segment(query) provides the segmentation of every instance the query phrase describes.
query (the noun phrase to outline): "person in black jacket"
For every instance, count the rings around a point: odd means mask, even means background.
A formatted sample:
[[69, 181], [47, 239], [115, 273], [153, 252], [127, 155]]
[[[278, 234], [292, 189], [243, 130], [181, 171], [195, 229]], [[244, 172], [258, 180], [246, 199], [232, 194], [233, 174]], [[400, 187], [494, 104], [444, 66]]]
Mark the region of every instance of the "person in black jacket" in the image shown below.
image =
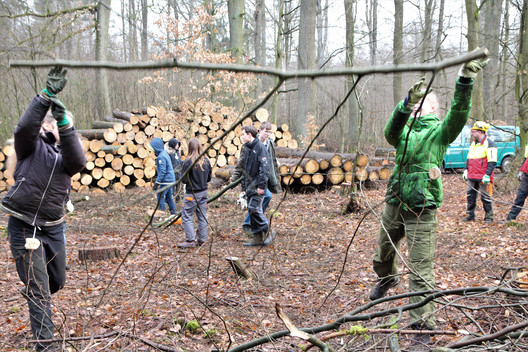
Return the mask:
[[[183, 182], [185, 185], [185, 194], [182, 212], [182, 224], [186, 237], [186, 242], [178, 243], [178, 247], [185, 248], [200, 246], [207, 240], [207, 232], [208, 228], [206, 208], [208, 196], [208, 184], [211, 180], [212, 174], [212, 170], [209, 159], [204, 156], [197, 158], [203, 153], [203, 147], [198, 139], [194, 138], [189, 141], [188, 150], [188, 157], [182, 166]], [[193, 216], [196, 212], [198, 226], [195, 237], [193, 222]], [[185, 176], [188, 169], [189, 171]]]
[[264, 238], [268, 235], [269, 225], [267, 218], [264, 214], [262, 205], [264, 196], [267, 188], [270, 169], [270, 158], [266, 147], [261, 143], [257, 137], [257, 129], [253, 126], [242, 126], [242, 132], [241, 139], [244, 144], [243, 148], [245, 149], [241, 154], [244, 158], [240, 161], [243, 171], [242, 188], [245, 193], [248, 205], [248, 209], [250, 217], [250, 230], [253, 236], [251, 241], [243, 244], [245, 246], [265, 246]]
[[[2, 200], [0, 208], [10, 215], [7, 228], [11, 252], [14, 258], [18, 274], [25, 286], [22, 292], [28, 302], [32, 332], [35, 340], [52, 339], [54, 330], [50, 300], [51, 295], [65, 286], [66, 267], [64, 233], [65, 204], [68, 198], [71, 185], [71, 177], [84, 168], [85, 159], [79, 138], [64, 106], [56, 96], [64, 87], [67, 81], [65, 75], [67, 70], [57, 66], [49, 72], [45, 89], [30, 102], [29, 106], [20, 119], [14, 131], [14, 145], [17, 161], [14, 175], [15, 183]], [[54, 351], [55, 347], [49, 343], [37, 342], [36, 351]]]

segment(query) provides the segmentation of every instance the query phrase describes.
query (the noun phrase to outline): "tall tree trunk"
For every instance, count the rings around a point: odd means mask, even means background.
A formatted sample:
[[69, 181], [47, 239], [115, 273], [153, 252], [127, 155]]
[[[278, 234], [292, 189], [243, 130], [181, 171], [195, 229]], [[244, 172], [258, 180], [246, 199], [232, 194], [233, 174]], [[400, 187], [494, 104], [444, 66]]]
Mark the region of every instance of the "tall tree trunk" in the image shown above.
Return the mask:
[[437, 31], [435, 48], [434, 52], [435, 56], [435, 61], [438, 62], [442, 60], [441, 47], [442, 43], [444, 39], [444, 16], [445, 4], [445, 0], [440, 0], [439, 6], [438, 19], [438, 24]]
[[[283, 30], [284, 8], [284, 0], [279, 0], [278, 6], [277, 29], [276, 39], [275, 46], [275, 68], [280, 70], [283, 59], [283, 52], [281, 46], [281, 44], [284, 38]], [[277, 117], [279, 97], [278, 92], [274, 94], [272, 103], [271, 122], [275, 124], [277, 123]], [[279, 83], [279, 78], [275, 78], [275, 85]]]
[[149, 55], [148, 50], [148, 15], [149, 7], [148, 0], [141, 0], [142, 25], [141, 36], [141, 59], [145, 61], [148, 60]]
[[[300, 19], [299, 30], [298, 53], [298, 70], [313, 70], [315, 67], [315, 35], [316, 13], [316, 0], [302, 0], [300, 7]], [[312, 79], [308, 78], [300, 78], [298, 85], [298, 98], [297, 111], [296, 132], [297, 136], [306, 136], [307, 133], [306, 124], [309, 115], [316, 117], [316, 102], [315, 85]]]
[[377, 47], [377, 8], [378, 4], [377, 0], [365, 0], [366, 10], [366, 20], [368, 31], [369, 41], [370, 57], [370, 61], [371, 65], [375, 65], [376, 61]]
[[[213, 52], [217, 52], [218, 46], [216, 34], [214, 26], [214, 24], [210, 23], [212, 24], [207, 24], [207, 31], [205, 41], [205, 48]], [[215, 5], [213, 0], [205, 0], [204, 3], [206, 10], [209, 15], [214, 16], [215, 12], [216, 12]]]
[[[346, 67], [354, 67], [354, 58], [355, 54], [354, 49], [355, 29], [355, 25], [357, 6], [356, 0], [344, 0], [346, 31], [346, 48], [345, 52], [346, 54], [345, 63]], [[343, 149], [345, 145], [354, 145], [358, 143], [359, 111], [357, 98], [356, 94], [352, 94], [349, 99], [348, 104], [348, 118], [345, 118], [345, 126], [344, 130], [345, 132], [342, 141], [341, 149]], [[350, 76], [347, 76], [345, 82], [345, 90], [347, 93], [353, 85], [354, 81], [354, 77]], [[346, 135], [348, 135], [348, 139], [347, 141]]]
[[321, 68], [324, 64], [326, 56], [327, 46], [328, 20], [328, 0], [324, 1], [324, 5], [322, 0], [317, 0], [317, 11], [316, 20], [317, 22], [316, 26], [317, 36], [317, 49], [316, 56], [317, 54], [316, 62], [318, 68]]
[[138, 56], [138, 49], [137, 30], [136, 21], [137, 17], [135, 1], [133, 0], [129, 0], [129, 6], [128, 10], [129, 12], [128, 16], [129, 34], [128, 38], [129, 52], [129, 57], [131, 61], [137, 60]]
[[[394, 0], [395, 11], [394, 20], [393, 52], [393, 64], [398, 65], [402, 63], [403, 47], [403, 0]], [[393, 107], [402, 99], [402, 73], [393, 73]]]
[[243, 53], [243, 29], [244, 7], [244, 0], [228, 0], [228, 13], [229, 17], [230, 39], [230, 50], [233, 58], [236, 58], [237, 63], [242, 63]]
[[[97, 24], [96, 37], [96, 50], [95, 57], [96, 61], [106, 61], [107, 59], [109, 33], [109, 23], [111, 4], [111, 0], [101, 0], [97, 7], [97, 16], [96, 20]], [[110, 100], [108, 84], [107, 73], [105, 69], [98, 69], [96, 72], [96, 80], [98, 108], [98, 116], [104, 116], [110, 114], [112, 110]]]
[[483, 100], [485, 116], [485, 120], [491, 121], [496, 115], [497, 101], [496, 103], [495, 92], [496, 82], [495, 78], [498, 74], [499, 64], [499, 45], [501, 40], [500, 36], [501, 28], [501, 18], [502, 0], [488, 0], [482, 4], [483, 20], [483, 45], [490, 51], [490, 61], [482, 73], [483, 83]]
[[432, 28], [433, 16], [435, 0], [426, 0], [425, 5], [424, 22], [422, 43], [421, 62], [427, 62], [431, 60], [433, 55], [432, 56], [431, 50]]
[[528, 52], [528, 0], [523, 0], [522, 7], [520, 28], [519, 35], [520, 40], [519, 49], [519, 54], [517, 67], [516, 96], [518, 104], [519, 124], [521, 131], [521, 144], [522, 146], [526, 145], [528, 129]]
[[264, 0], [257, 0], [255, 6], [254, 21], [255, 19], [255, 34], [254, 38], [255, 60], [256, 64], [262, 66], [266, 65], [266, 38], [265, 6]]
[[[503, 25], [503, 29], [500, 60], [499, 58], [500, 67], [499, 74], [497, 78], [497, 85], [500, 90], [496, 95], [503, 97], [499, 102], [499, 106], [497, 112], [498, 116], [506, 116], [508, 106], [505, 102], [506, 97], [509, 90], [509, 79], [507, 75], [511, 55], [510, 54], [510, 50], [507, 43], [510, 43], [510, 26], [508, 25], [510, 20], [509, 14], [510, 10], [509, 1], [505, 2]], [[524, 143], [522, 146], [524, 147]]]
[[[476, 0], [465, 0], [466, 5], [467, 23], [468, 31], [467, 36], [468, 46], [468, 50], [471, 51], [479, 47], [479, 8], [477, 7]], [[482, 82], [482, 75], [479, 74], [475, 79], [472, 97], [472, 109], [471, 118], [478, 120], [484, 120], [483, 109]]]
[[125, 1], [121, 1], [121, 17], [122, 35], [123, 55], [123, 61], [126, 62], [128, 61], [127, 49], [127, 42], [128, 44], [127, 37], [127, 24], [126, 19], [128, 16], [127, 12], [126, 14], [127, 8]]

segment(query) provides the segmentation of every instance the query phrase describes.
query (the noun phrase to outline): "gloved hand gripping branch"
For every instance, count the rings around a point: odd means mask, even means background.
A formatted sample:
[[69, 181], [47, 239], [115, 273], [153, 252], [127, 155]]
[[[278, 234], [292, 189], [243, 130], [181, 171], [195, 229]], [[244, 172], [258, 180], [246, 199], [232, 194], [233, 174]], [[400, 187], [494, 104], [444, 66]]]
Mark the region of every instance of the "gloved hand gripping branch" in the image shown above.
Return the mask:
[[62, 91], [65, 86], [67, 82], [67, 78], [65, 76], [67, 72], [67, 69], [63, 69], [62, 66], [55, 66], [49, 71], [46, 83], [46, 88], [44, 88], [42, 92], [44, 97], [52, 98], [57, 94]]
[[58, 99], [53, 97], [48, 98], [51, 102], [51, 110], [53, 116], [57, 122], [59, 132], [63, 131], [73, 126], [72, 121], [68, 118], [64, 104]]
[[425, 82], [425, 77], [422, 77], [420, 81], [417, 82], [409, 89], [407, 97], [405, 99], [404, 104], [407, 108], [411, 109], [424, 97], [426, 93], [426, 89], [422, 88]]
[[489, 63], [490, 59], [488, 58], [478, 58], [480, 59], [475, 59], [462, 65], [462, 66], [459, 71], [458, 75], [461, 77], [470, 78], [475, 78], [480, 70], [486, 66]]

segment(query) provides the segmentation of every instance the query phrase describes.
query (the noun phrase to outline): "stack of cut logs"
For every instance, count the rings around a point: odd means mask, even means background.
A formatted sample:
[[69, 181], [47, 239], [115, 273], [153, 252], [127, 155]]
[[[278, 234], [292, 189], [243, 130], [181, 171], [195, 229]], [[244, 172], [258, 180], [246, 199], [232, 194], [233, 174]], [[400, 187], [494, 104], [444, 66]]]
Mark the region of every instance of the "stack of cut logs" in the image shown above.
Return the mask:
[[[346, 182], [348, 183], [352, 182], [354, 174], [353, 173], [354, 162], [356, 162], [356, 169], [354, 181], [367, 181], [387, 180], [392, 172], [394, 164], [393, 159], [389, 158], [378, 157], [370, 159], [364, 155], [333, 153], [326, 152], [308, 151], [306, 154], [304, 149], [300, 149], [280, 147], [275, 147], [276, 155], [279, 165], [279, 173], [281, 177], [281, 181], [283, 185], [299, 185], [303, 186], [336, 185]], [[234, 166], [227, 166], [216, 171], [214, 175], [225, 180], [230, 178], [234, 171]]]
[[[103, 121], [94, 121], [90, 130], [79, 130], [87, 162], [84, 170], [72, 177], [72, 190], [84, 193], [109, 189], [120, 191], [132, 186], [149, 187], [156, 174], [155, 156], [148, 144], [157, 136], [166, 142], [172, 138], [176, 138], [181, 141], [184, 154], [186, 154], [187, 142], [192, 138], [198, 138], [204, 147], [212, 145], [207, 154], [213, 167], [213, 175], [225, 173], [224, 168], [232, 169], [236, 163], [242, 146], [240, 125], [220, 139], [238, 118], [233, 108], [207, 102], [197, 105], [181, 105], [176, 109], [171, 110], [152, 106], [131, 112], [114, 110], [112, 116], [105, 117]], [[327, 183], [338, 184], [352, 179], [352, 167], [356, 156], [352, 154], [341, 154], [314, 152], [307, 153], [302, 163], [297, 165], [304, 151], [297, 148], [298, 144], [289, 131], [288, 125], [284, 124], [279, 126], [273, 125], [277, 155], [281, 164], [280, 171], [283, 184], [288, 185], [295, 183], [306, 185]], [[391, 173], [387, 159], [371, 160], [360, 154], [357, 159], [356, 180], [368, 180], [387, 179]], [[11, 147], [7, 145], [0, 154], [0, 191], [7, 190], [14, 182], [12, 176], [5, 172], [5, 161]], [[266, 109], [258, 109], [255, 115], [255, 120], [248, 118], [243, 121], [242, 125], [254, 124], [258, 129], [261, 122], [267, 121], [268, 113]]]

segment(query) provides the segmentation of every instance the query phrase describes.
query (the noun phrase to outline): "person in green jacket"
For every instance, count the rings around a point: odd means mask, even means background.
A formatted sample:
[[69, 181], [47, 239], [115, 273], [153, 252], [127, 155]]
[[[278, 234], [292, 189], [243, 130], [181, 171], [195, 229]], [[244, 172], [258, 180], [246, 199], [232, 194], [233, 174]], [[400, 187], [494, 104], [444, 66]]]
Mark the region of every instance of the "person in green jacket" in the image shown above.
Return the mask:
[[[435, 279], [433, 269], [433, 261], [436, 242], [437, 210], [442, 204], [443, 196], [440, 168], [448, 146], [459, 135], [470, 116], [473, 79], [487, 63], [487, 59], [477, 59], [464, 64], [460, 69], [450, 109], [445, 117], [441, 122], [437, 114], [437, 101], [434, 93], [427, 93], [424, 86], [425, 78], [413, 85], [409, 91], [406, 99], [398, 103], [385, 127], [384, 134], [387, 141], [396, 148], [395, 166], [388, 183], [378, 240], [378, 246], [373, 259], [373, 268], [380, 280], [372, 290], [369, 299], [376, 300], [384, 297], [389, 289], [397, 285], [400, 280], [398, 269], [399, 248], [403, 238], [407, 237], [409, 257], [405, 264], [410, 273], [409, 282], [409, 291], [414, 292], [431, 290], [435, 289]], [[410, 311], [411, 327], [416, 330], [437, 328], [433, 301]], [[418, 343], [426, 343], [430, 341], [429, 335], [417, 335]], [[409, 299], [411, 304], [420, 303], [425, 296], [414, 296]]]

